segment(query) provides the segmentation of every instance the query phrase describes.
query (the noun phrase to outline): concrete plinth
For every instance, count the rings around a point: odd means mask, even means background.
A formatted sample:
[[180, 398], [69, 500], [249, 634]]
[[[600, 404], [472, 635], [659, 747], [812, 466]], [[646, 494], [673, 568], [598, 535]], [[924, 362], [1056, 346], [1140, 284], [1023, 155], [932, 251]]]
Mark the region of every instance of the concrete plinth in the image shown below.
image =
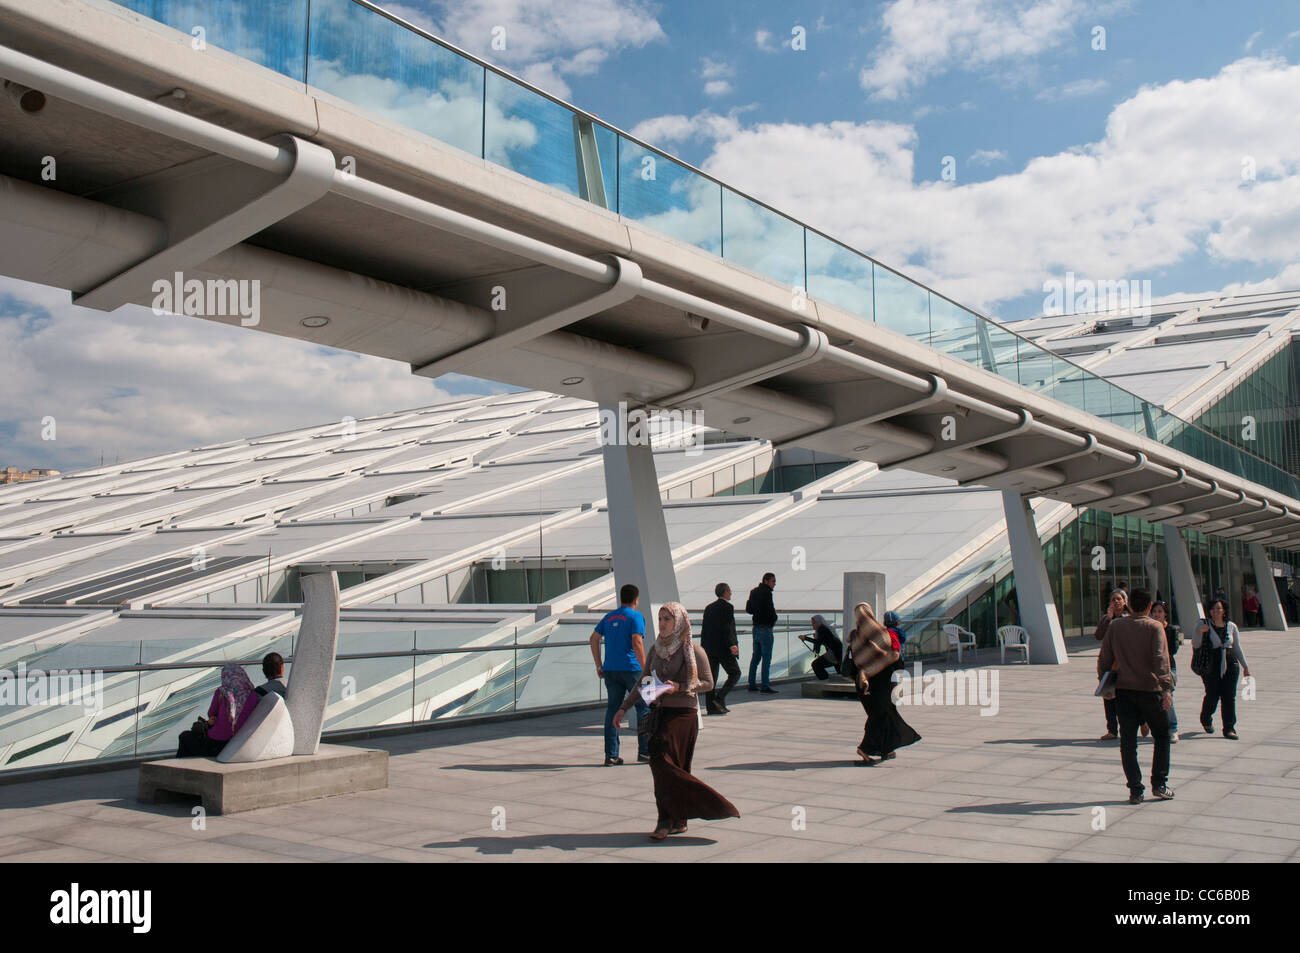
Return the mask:
[[822, 681], [802, 682], [801, 687], [801, 697], [806, 698], [836, 698], [856, 700], [856, 691], [853, 681], [840, 677]]
[[146, 763], [139, 768], [138, 799], [148, 804], [171, 799], [173, 795], [199, 796], [208, 814], [218, 815], [282, 805], [330, 796], [388, 788], [388, 755], [387, 751], [321, 744], [315, 754], [252, 762], [222, 764], [211, 758], [179, 758]]

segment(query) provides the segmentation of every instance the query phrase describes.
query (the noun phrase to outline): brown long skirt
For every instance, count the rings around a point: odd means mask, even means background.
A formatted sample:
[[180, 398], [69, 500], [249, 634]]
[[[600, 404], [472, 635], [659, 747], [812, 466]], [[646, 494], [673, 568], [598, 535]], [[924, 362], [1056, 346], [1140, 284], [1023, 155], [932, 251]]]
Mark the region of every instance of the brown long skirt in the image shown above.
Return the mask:
[[660, 711], [658, 728], [649, 741], [650, 767], [654, 782], [654, 788], [660, 823], [681, 823], [691, 818], [718, 819], [740, 816], [739, 812], [730, 802], [690, 773], [691, 764], [698, 733], [697, 713], [695, 708], [664, 708]]

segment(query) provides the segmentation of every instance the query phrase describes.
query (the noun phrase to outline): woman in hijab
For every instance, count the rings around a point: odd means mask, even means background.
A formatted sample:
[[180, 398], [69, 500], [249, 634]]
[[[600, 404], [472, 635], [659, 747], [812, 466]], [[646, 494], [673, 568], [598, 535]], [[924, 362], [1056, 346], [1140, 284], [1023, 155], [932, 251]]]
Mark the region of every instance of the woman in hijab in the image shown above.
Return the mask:
[[827, 680], [829, 676], [828, 671], [838, 671], [841, 665], [843, 650], [843, 646], [834, 629], [821, 614], [816, 614], [810, 619], [815, 633], [811, 636], [801, 634], [799, 638], [809, 644], [814, 653], [821, 649], [822, 653], [811, 662], [811, 669], [819, 680]]
[[1209, 671], [1201, 675], [1205, 689], [1200, 721], [1206, 734], [1213, 734], [1213, 714], [1221, 704], [1224, 737], [1231, 740], [1239, 739], [1235, 731], [1236, 713], [1235, 702], [1239, 675], [1250, 678], [1250, 672], [1240, 645], [1240, 634], [1237, 626], [1228, 619], [1227, 599], [1217, 598], [1210, 603], [1208, 620], [1203, 620], [1197, 625], [1193, 645], [1194, 652], [1199, 649], [1203, 641], [1208, 638], [1213, 651]]
[[208, 716], [197, 720], [191, 730], [181, 732], [176, 757], [190, 757], [194, 756], [215, 757], [245, 722], [256, 706], [259, 698], [249, 677], [240, 664], [229, 662], [222, 667], [220, 686], [214, 691], [208, 710]]
[[[1112, 591], [1109, 597], [1107, 609], [1100, 620], [1094, 632], [1095, 639], [1099, 642], [1103, 640], [1112, 620], [1129, 614], [1127, 594], [1123, 588]], [[1104, 741], [1117, 739], [1119, 730], [1116, 704], [1114, 697], [1103, 698], [1106, 732], [1099, 739]]]
[[901, 644], [894, 633], [880, 625], [868, 603], [860, 603], [854, 608], [855, 626], [850, 636], [849, 652], [853, 667], [857, 696], [867, 715], [862, 741], [857, 749], [862, 764], [873, 765], [895, 757], [895, 749], [915, 743], [922, 737], [899, 715], [892, 696], [893, 673], [901, 667]]
[[669, 835], [686, 832], [688, 818], [717, 819], [740, 816], [738, 810], [726, 799], [689, 773], [698, 732], [698, 692], [709, 692], [713, 686], [711, 670], [704, 650], [693, 642], [687, 611], [680, 603], [670, 602], [659, 608], [657, 638], [646, 654], [646, 662], [637, 687], [633, 687], [612, 720], [616, 731], [626, 713], [639, 696], [642, 685], [656, 678], [667, 686], [651, 703], [651, 715], [637, 727], [650, 731], [649, 752], [659, 819], [650, 840], [661, 841]]

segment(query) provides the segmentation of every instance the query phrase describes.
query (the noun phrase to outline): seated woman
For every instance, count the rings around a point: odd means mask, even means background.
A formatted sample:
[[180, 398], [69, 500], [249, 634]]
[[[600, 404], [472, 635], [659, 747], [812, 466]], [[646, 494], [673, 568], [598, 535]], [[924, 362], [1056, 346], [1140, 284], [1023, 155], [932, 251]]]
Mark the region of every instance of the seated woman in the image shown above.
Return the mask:
[[818, 680], [825, 680], [829, 678], [828, 672], [839, 670], [842, 661], [843, 645], [832, 627], [821, 614], [811, 616], [814, 635], [810, 636], [801, 634], [799, 638], [808, 643], [814, 652], [821, 650], [822, 654], [817, 656], [810, 665]]
[[208, 711], [208, 717], [199, 719], [194, 725], [207, 724], [205, 729], [183, 731], [180, 736], [177, 757], [214, 757], [220, 753], [256, 707], [259, 699], [251, 680], [239, 664], [231, 662], [223, 665], [220, 687], [215, 690]]

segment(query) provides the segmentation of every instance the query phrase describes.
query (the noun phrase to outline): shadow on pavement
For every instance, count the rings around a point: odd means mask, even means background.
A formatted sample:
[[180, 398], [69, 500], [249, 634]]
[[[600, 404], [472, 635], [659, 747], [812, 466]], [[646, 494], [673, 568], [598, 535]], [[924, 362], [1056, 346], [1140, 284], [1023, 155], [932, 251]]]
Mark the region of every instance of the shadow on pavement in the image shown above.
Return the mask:
[[968, 813], [1066, 816], [1075, 811], [1089, 809], [1099, 806], [1111, 806], [1128, 805], [1127, 800], [1114, 800], [1112, 801], [1095, 801], [1084, 803], [1052, 803], [1014, 802], [994, 804], [971, 805], [949, 808], [945, 813]]
[[856, 766], [861, 763], [857, 759], [847, 758], [830, 761], [775, 761], [728, 765], [709, 766], [711, 770], [781, 771]]
[[616, 848], [655, 846], [698, 846], [714, 844], [714, 840], [703, 837], [675, 835], [661, 842], [651, 842], [647, 832], [617, 832], [613, 833], [536, 834], [510, 837], [475, 836], [456, 841], [435, 842], [423, 845], [428, 849], [475, 848], [480, 854], [507, 855], [516, 851], [549, 848], [561, 850], [605, 850]]

